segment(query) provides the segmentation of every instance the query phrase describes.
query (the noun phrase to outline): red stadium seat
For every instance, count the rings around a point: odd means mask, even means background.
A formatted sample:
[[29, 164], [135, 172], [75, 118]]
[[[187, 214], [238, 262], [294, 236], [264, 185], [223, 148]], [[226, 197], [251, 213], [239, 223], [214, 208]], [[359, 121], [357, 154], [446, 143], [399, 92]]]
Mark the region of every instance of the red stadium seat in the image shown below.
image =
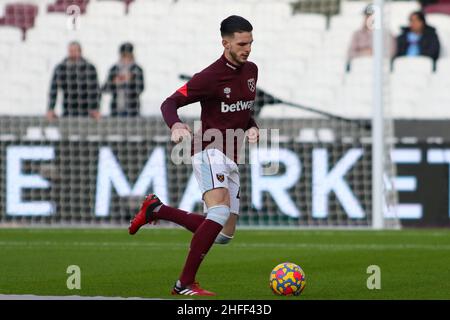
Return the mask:
[[[450, 2], [446, 3], [442, 3], [430, 5], [425, 8], [425, 13], [428, 14], [435, 13], [446, 14], [450, 15]], [[446, 0], [448, 1], [450, 0]]]
[[32, 4], [16, 3], [7, 4], [5, 8], [5, 12], [4, 17], [0, 18], [0, 25], [4, 25], [16, 27], [22, 29], [22, 37], [24, 41], [26, 38], [26, 33], [28, 29], [34, 27], [35, 18], [38, 12], [38, 7]]
[[127, 15], [129, 11], [129, 8], [130, 4], [135, 0], [123, 0], [125, 3], [126, 8], [125, 11]]
[[86, 12], [86, 8], [89, 2], [89, 0], [56, 0], [55, 3], [47, 5], [47, 12], [52, 13], [66, 13], [67, 8], [72, 5], [76, 5], [80, 8], [80, 12], [81, 14], [85, 14]]

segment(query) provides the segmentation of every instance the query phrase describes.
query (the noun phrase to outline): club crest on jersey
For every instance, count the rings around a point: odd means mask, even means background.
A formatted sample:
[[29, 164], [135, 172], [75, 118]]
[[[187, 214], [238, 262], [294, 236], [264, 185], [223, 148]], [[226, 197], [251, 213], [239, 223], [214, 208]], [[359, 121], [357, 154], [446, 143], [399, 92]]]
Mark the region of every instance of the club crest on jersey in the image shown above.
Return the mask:
[[231, 88], [227, 87], [225, 88], [224, 89], [224, 93], [226, 96], [226, 98], [230, 98]]
[[256, 88], [256, 86], [255, 79], [253, 78], [247, 80], [249, 90], [252, 92], [255, 92]]
[[219, 182], [224, 182], [224, 174], [216, 174], [216, 176]]

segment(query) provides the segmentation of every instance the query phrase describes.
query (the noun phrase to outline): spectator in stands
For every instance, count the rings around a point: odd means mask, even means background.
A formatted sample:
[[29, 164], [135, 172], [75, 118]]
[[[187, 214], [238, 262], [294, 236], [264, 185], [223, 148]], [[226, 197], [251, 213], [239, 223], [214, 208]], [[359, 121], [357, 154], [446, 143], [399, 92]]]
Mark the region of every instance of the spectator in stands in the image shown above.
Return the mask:
[[[363, 13], [364, 15], [363, 24], [361, 28], [353, 33], [352, 39], [350, 45], [348, 49], [347, 58], [347, 71], [349, 71], [351, 66], [351, 60], [359, 57], [363, 57], [372, 56], [373, 52], [372, 48], [373, 34], [372, 26], [373, 24], [373, 8], [371, 4], [364, 9]], [[395, 39], [392, 34], [388, 34], [386, 39], [391, 53], [391, 58], [394, 57], [396, 50], [396, 46]]]
[[144, 77], [142, 68], [136, 64], [133, 52], [133, 45], [130, 43], [125, 43], [121, 45], [119, 50], [120, 56], [119, 62], [112, 67], [109, 72], [106, 83], [103, 87], [103, 91], [112, 93], [111, 110], [111, 116], [139, 116], [140, 112], [140, 103], [139, 98], [144, 89]]
[[416, 11], [411, 14], [409, 20], [409, 27], [402, 27], [402, 33], [397, 38], [397, 50], [396, 57], [403, 56], [426, 56], [433, 59], [435, 69], [437, 59], [439, 58], [440, 48], [440, 42], [437, 34], [435, 28], [427, 25], [424, 13], [420, 11]]
[[48, 120], [56, 119], [55, 108], [57, 97], [58, 89], [62, 90], [63, 94], [63, 107], [62, 116], [90, 116], [96, 119], [100, 119], [100, 114], [98, 110], [99, 102], [99, 87], [96, 68], [90, 63], [82, 57], [82, 52], [81, 45], [77, 42], [71, 42], [68, 47], [68, 57], [58, 64], [54, 70], [50, 88], [49, 101], [47, 116]]

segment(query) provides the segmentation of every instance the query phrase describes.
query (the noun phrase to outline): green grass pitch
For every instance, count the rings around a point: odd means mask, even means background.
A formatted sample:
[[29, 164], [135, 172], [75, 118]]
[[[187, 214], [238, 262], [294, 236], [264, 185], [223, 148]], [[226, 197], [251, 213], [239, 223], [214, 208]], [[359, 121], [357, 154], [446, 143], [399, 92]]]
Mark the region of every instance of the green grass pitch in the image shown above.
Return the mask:
[[[450, 299], [450, 230], [353, 231], [303, 230], [239, 230], [230, 245], [215, 245], [205, 259], [199, 271], [197, 280], [206, 288], [217, 293], [216, 299], [283, 299], [287, 300], [304, 299]], [[169, 229], [149, 227], [141, 230], [134, 236], [129, 236], [126, 229], [0, 229], [0, 294], [26, 294], [60, 296], [76, 295], [89, 296], [163, 298], [174, 298], [169, 293], [182, 268], [192, 234], [182, 229]], [[297, 263], [305, 270], [307, 283], [304, 291], [299, 297], [277, 297], [269, 290], [268, 279], [272, 268], [279, 263], [287, 261]], [[81, 270], [81, 290], [69, 290], [65, 284], [69, 276], [66, 272], [68, 265], [78, 265]], [[366, 285], [369, 275], [366, 268], [371, 265], [378, 265], [381, 269], [381, 290], [369, 290]]]

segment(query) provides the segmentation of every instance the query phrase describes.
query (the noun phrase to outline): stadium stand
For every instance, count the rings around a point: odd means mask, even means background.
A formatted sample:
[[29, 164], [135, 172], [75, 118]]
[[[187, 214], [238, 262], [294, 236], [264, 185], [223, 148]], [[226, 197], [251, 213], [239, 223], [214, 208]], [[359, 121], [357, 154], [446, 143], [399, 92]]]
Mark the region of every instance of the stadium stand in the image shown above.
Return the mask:
[[431, 4], [427, 6], [426, 6], [424, 11], [428, 14], [433, 13], [437, 13], [450, 15], [450, 1], [448, 0], [438, 0], [436, 4]]
[[80, 13], [83, 14], [86, 12], [86, 7], [89, 2], [89, 0], [56, 0], [55, 2], [48, 5], [47, 8], [47, 12], [52, 13], [66, 13], [69, 6], [74, 5], [80, 8]]
[[[142, 96], [142, 116], [160, 116], [159, 107], [163, 99], [184, 83], [179, 74], [192, 74], [221, 54], [217, 24], [226, 16], [238, 12], [253, 22], [255, 40], [251, 59], [258, 64], [260, 71], [259, 86], [276, 96], [351, 117], [371, 117], [371, 82], [368, 73], [371, 67], [369, 60], [356, 61], [351, 73], [345, 73], [346, 53], [353, 32], [362, 25], [361, 13], [368, 1], [341, 1], [340, 13], [328, 19], [325, 15], [314, 13], [293, 13], [289, 1], [258, 1], [198, 0], [146, 0], [124, 1], [102, 0], [51, 0], [23, 0], [29, 5], [34, 7], [38, 13], [23, 43], [20, 28], [9, 25], [0, 26], [0, 57], [9, 57], [0, 61], [3, 72], [0, 76], [0, 85], [8, 94], [1, 96], [0, 114], [25, 115], [45, 115], [51, 72], [66, 54], [68, 41], [79, 40], [83, 47], [83, 53], [97, 68], [100, 82], [105, 83], [108, 68], [117, 60], [117, 47], [126, 40], [134, 44], [136, 57], [145, 71], [146, 89]], [[435, 73], [428, 72], [429, 61], [424, 58], [395, 60], [390, 86], [395, 89], [392, 95], [392, 113], [399, 118], [421, 117], [450, 118], [450, 109], [437, 106], [450, 105], [450, 98], [439, 90], [448, 80], [448, 66], [450, 38], [450, 16], [431, 12], [427, 17], [429, 24], [437, 28], [442, 46], [441, 58]], [[409, 13], [420, 8], [420, 3], [413, 1], [394, 1], [389, 4], [391, 33], [395, 36], [399, 34], [401, 25], [407, 25]], [[264, 106], [261, 117], [296, 117], [304, 115], [302, 111], [283, 105]], [[68, 28], [68, 18], [64, 11], [72, 2], [80, 6], [79, 27], [74, 29]], [[425, 115], [416, 106], [431, 97], [436, 104], [432, 112]], [[200, 109], [198, 105], [181, 111], [184, 116], [197, 116]], [[5, 14], [14, 0], [0, 0], [1, 9]], [[103, 96], [101, 106], [102, 114], [108, 116], [108, 98]], [[413, 89], [415, 94], [408, 94]], [[15, 107], [11, 109], [12, 100]]]
[[27, 31], [34, 26], [35, 18], [38, 13], [38, 8], [36, 5], [23, 3], [13, 3], [5, 5], [5, 9], [4, 16], [0, 20], [0, 25], [5, 25], [19, 28], [22, 32], [22, 39], [25, 40]]

